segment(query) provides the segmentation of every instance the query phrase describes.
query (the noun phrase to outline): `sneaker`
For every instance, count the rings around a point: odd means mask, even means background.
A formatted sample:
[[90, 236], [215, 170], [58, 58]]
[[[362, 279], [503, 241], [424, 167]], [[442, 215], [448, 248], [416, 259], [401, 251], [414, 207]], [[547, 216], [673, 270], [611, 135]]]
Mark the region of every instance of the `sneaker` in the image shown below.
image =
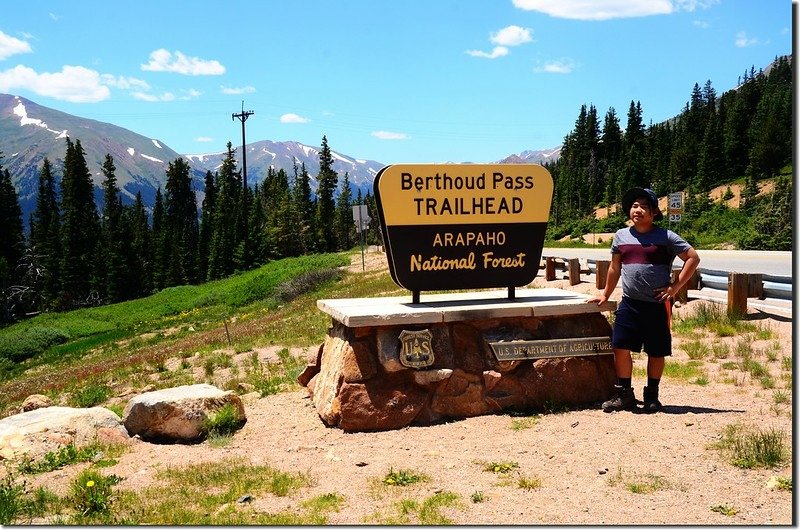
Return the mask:
[[658, 399], [658, 387], [651, 388], [646, 386], [644, 388], [644, 411], [648, 413], [652, 413], [660, 411], [662, 407], [662, 405]]
[[602, 403], [602, 410], [605, 412], [611, 412], [623, 410], [631, 411], [636, 409], [636, 401], [632, 387], [624, 388], [618, 385], [615, 385], [615, 396], [609, 400]]

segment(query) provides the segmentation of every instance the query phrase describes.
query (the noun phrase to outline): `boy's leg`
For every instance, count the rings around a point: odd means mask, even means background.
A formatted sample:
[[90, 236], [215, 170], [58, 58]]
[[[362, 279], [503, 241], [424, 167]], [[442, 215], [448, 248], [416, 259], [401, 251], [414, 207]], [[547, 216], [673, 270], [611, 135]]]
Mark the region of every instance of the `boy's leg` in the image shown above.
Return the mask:
[[656, 357], [648, 356], [647, 373], [648, 379], [655, 379], [659, 380], [662, 376], [665, 364], [665, 357]]
[[658, 357], [648, 356], [647, 370], [648, 378], [648, 383], [644, 390], [644, 411], [649, 413], [658, 412], [662, 407], [658, 397], [659, 387], [659, 383], [664, 370], [665, 362], [665, 357]]
[[612, 412], [622, 410], [634, 410], [636, 407], [636, 401], [631, 383], [633, 364], [630, 350], [614, 348], [614, 353], [615, 369], [618, 381], [618, 383], [615, 387], [615, 395], [610, 399], [602, 404], [602, 410], [605, 412]]

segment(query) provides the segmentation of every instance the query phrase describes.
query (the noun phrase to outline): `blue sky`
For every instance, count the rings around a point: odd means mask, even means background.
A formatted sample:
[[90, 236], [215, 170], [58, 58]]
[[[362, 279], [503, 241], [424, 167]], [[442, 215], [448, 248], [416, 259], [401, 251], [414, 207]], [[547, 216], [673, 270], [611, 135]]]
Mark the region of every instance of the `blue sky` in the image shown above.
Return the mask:
[[630, 101], [641, 101], [645, 123], [662, 121], [679, 113], [688, 100], [693, 86], [710, 80], [718, 95], [734, 87], [745, 69], [765, 67], [774, 57], [792, 52], [792, 3], [782, 0], [252, 0], [219, 1], [139, 0], [135, 2], [30, 0], [4, 2], [0, 22], [0, 92], [26, 97], [40, 104], [83, 117], [110, 122], [163, 142], [184, 155], [223, 151], [228, 141], [241, 145], [241, 123], [230, 115], [243, 109], [255, 111], [247, 121], [247, 140], [295, 141], [318, 146], [324, 134], [335, 152], [386, 163], [492, 162], [527, 149], [558, 147], [573, 127], [582, 104], [594, 104], [601, 117], [613, 106], [624, 125]]

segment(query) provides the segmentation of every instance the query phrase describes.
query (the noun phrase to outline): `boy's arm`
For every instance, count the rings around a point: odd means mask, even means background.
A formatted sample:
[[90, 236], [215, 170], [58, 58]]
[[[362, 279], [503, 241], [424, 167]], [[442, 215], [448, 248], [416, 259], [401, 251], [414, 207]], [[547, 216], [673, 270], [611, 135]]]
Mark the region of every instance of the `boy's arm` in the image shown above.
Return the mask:
[[700, 262], [700, 257], [693, 247], [678, 255], [684, 262], [677, 279], [674, 283], [664, 288], [655, 290], [660, 293], [659, 300], [663, 301], [669, 298], [673, 298], [690, 279], [698, 267]]
[[591, 303], [595, 302], [600, 306], [608, 300], [616, 287], [621, 274], [621, 254], [617, 253], [613, 253], [607, 274], [605, 287], [602, 293], [598, 296], [593, 297], [587, 300], [587, 303]]

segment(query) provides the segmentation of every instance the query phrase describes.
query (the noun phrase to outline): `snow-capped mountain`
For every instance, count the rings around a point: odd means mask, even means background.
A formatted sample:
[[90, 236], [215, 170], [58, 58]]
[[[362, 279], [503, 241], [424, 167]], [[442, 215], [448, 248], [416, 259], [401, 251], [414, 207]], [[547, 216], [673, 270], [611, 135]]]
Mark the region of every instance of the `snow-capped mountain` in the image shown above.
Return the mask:
[[533, 163], [542, 164], [550, 162], [554, 162], [558, 160], [561, 154], [562, 146], [559, 146], [554, 148], [543, 150], [526, 150], [518, 154], [511, 154], [499, 162], [503, 163]]
[[[316, 189], [316, 177], [319, 172], [319, 147], [313, 147], [293, 141], [278, 142], [267, 140], [246, 144], [247, 179], [249, 185], [261, 182], [266, 176], [269, 167], [285, 170], [291, 179], [295, 173], [293, 167], [296, 163], [299, 172], [303, 163], [311, 179], [312, 189]], [[361, 189], [363, 195], [372, 191], [372, 185], [375, 175], [385, 165], [377, 161], [358, 159], [330, 150], [334, 160], [333, 168], [337, 173], [341, 182], [347, 172], [354, 196], [358, 193], [355, 189]], [[220, 153], [184, 155], [193, 168], [215, 172], [220, 167], [225, 156], [225, 151]], [[237, 149], [237, 161], [241, 160], [238, 153], [241, 149], [241, 144]]]
[[[95, 199], [98, 209], [102, 207], [102, 167], [106, 154], [112, 155], [116, 169], [116, 175], [124, 203], [129, 204], [140, 191], [146, 207], [152, 208], [157, 190], [164, 187], [169, 163], [181, 157], [189, 162], [194, 189], [201, 202], [204, 190], [204, 178], [207, 171], [216, 172], [226, 154], [223, 149], [216, 153], [181, 155], [158, 139], [153, 139], [112, 124], [79, 117], [46, 107], [19, 96], [0, 94], [0, 166], [9, 171], [16, 189], [26, 228], [30, 214], [35, 208], [39, 172], [44, 158], [50, 159], [58, 186], [62, 174], [67, 135], [72, 141], [80, 140], [95, 187]], [[269, 168], [284, 169], [291, 179], [296, 164], [298, 171], [303, 163], [310, 175], [312, 189], [316, 189], [316, 177], [319, 172], [319, 147], [306, 145], [295, 141], [262, 141], [246, 144], [248, 185], [263, 182]], [[374, 177], [385, 164], [372, 160], [358, 159], [332, 150], [335, 170], [341, 180], [347, 172], [355, 196], [360, 188], [362, 194], [371, 193]], [[500, 163], [541, 163], [558, 158], [561, 147], [542, 151], [526, 151], [506, 158]], [[236, 147], [237, 167], [241, 168], [241, 145]]]
[[[66, 136], [73, 141], [80, 140], [95, 187], [95, 200], [98, 208], [102, 207], [102, 167], [106, 154], [112, 155], [116, 169], [116, 175], [124, 203], [132, 203], [137, 192], [141, 192], [145, 205], [151, 209], [158, 188], [164, 188], [169, 163], [181, 157], [188, 161], [191, 168], [191, 177], [200, 202], [203, 196], [206, 170], [216, 171], [225, 153], [197, 155], [182, 155], [170, 148], [161, 140], [149, 138], [112, 124], [79, 117], [46, 107], [19, 96], [0, 93], [0, 165], [10, 173], [15, 186], [26, 227], [30, 213], [35, 207], [39, 171], [45, 156], [51, 161], [57, 184], [63, 172], [63, 162], [66, 152]], [[312, 189], [316, 189], [316, 177], [319, 171], [319, 148], [292, 142], [274, 142], [266, 140], [246, 145], [248, 184], [260, 183], [266, 176], [268, 167], [282, 168], [292, 177], [295, 160], [299, 169], [303, 162], [311, 178]], [[364, 194], [372, 189], [372, 182], [377, 171], [384, 167], [380, 162], [356, 159], [333, 151], [334, 169], [342, 179], [347, 171], [355, 195], [359, 187]], [[237, 164], [241, 167], [241, 146], [237, 146]]]
[[[140, 191], [146, 204], [152, 205], [158, 188], [164, 186], [168, 164], [182, 156], [157, 139], [152, 139], [111, 124], [78, 117], [39, 105], [22, 97], [0, 94], [0, 152], [4, 156], [0, 163], [11, 174], [23, 213], [23, 221], [27, 224], [28, 215], [35, 207], [39, 171], [46, 156], [51, 162], [58, 183], [63, 172], [63, 162], [66, 152], [66, 136], [73, 141], [80, 140], [95, 187], [95, 199], [100, 206], [102, 198], [100, 188], [103, 178], [101, 169], [107, 153], [112, 155], [116, 169], [115, 173], [124, 203], [131, 203]], [[202, 185], [204, 172], [194, 170], [192, 177], [196, 188]]]

